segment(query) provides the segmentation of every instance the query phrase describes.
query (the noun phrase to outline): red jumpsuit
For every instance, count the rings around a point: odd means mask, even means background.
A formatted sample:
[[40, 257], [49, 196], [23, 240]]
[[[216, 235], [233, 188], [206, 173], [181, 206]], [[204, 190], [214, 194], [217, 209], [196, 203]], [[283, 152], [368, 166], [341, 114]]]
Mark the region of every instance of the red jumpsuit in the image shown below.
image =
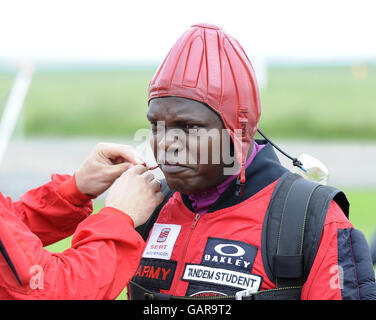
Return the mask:
[[[0, 239], [1, 243], [0, 268], [0, 299], [112, 299], [116, 298], [135, 272], [144, 247], [144, 242], [134, 229], [133, 220], [125, 214], [113, 208], [104, 208], [98, 213], [88, 217], [92, 210], [91, 199], [78, 190], [73, 176], [53, 174], [50, 182], [25, 194], [16, 202], [0, 194]], [[62, 253], [51, 253], [43, 247], [73, 234], [72, 247]]]
[[[175, 193], [173, 197], [163, 209], [153, 229], [145, 250], [143, 258], [136, 274], [136, 280], [141, 281], [149, 288], [159, 285], [160, 292], [180, 296], [194, 296], [198, 297], [228, 295], [234, 294], [238, 291], [254, 288], [258, 291], [262, 290], [275, 289], [275, 284], [271, 282], [265, 274], [261, 253], [261, 235], [264, 217], [270, 197], [276, 183], [273, 183], [252, 197], [238, 205], [202, 215], [193, 213], [184, 204], [179, 193]], [[309, 277], [303, 288], [302, 299], [341, 299], [341, 290], [338, 284], [338, 268], [334, 268], [338, 263], [337, 229], [353, 228], [341, 211], [337, 204], [333, 202], [326, 218], [322, 242], [314, 263]]]

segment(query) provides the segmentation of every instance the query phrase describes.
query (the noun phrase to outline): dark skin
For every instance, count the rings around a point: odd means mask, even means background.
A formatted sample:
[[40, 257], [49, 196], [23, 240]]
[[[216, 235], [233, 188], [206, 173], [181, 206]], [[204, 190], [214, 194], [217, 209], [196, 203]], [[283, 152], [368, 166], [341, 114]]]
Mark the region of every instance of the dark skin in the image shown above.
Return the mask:
[[[150, 100], [147, 117], [152, 126], [153, 133], [151, 139], [151, 144], [155, 158], [164, 174], [169, 187], [174, 190], [186, 194], [192, 194], [201, 192], [216, 186], [229, 177], [223, 173], [225, 165], [222, 160], [222, 156], [218, 164], [212, 161], [213, 147], [215, 153], [220, 153], [222, 146], [222, 134], [226, 134], [223, 124], [217, 113], [204, 104], [190, 99], [175, 97], [163, 97]], [[195, 129], [204, 129], [208, 132], [211, 130], [217, 130], [221, 134], [215, 135], [211, 135], [206, 144], [200, 144], [200, 140], [192, 132]], [[184, 159], [179, 159], [177, 163], [169, 163], [167, 153], [178, 153], [187, 155]], [[168, 131], [177, 129], [186, 133], [184, 139], [177, 137], [174, 138], [168, 137]], [[165, 125], [165, 139], [158, 136], [157, 125], [157, 121], [164, 121]], [[196, 156], [203, 153], [207, 153], [207, 163], [200, 163], [200, 157]], [[186, 160], [195, 158], [197, 163]], [[190, 129], [191, 133], [188, 135]]]

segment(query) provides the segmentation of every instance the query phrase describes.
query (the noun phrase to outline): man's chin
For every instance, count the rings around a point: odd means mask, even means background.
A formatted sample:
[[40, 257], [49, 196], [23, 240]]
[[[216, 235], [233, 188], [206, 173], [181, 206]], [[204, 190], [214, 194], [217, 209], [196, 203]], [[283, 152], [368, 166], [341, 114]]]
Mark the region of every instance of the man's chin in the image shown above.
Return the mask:
[[199, 192], [199, 191], [197, 187], [198, 186], [192, 185], [190, 181], [187, 181], [190, 179], [179, 179], [174, 177], [170, 177], [167, 175], [165, 175], [165, 178], [168, 185], [171, 190], [185, 194], [193, 194]]

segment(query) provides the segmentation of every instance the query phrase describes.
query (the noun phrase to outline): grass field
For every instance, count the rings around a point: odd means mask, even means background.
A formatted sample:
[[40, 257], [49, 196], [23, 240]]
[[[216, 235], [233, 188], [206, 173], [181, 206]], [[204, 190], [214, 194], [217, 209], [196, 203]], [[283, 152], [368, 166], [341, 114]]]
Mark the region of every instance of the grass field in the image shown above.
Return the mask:
[[376, 229], [376, 190], [356, 190], [344, 190], [347, 196], [350, 203], [350, 221], [353, 223], [354, 227], [362, 231], [368, 240], [370, 240], [373, 234]]
[[[357, 72], [350, 66], [281, 67], [271, 66], [268, 70], [268, 86], [261, 92], [262, 114], [259, 127], [271, 137], [280, 138], [297, 138], [295, 137], [350, 139], [376, 139], [376, 65], [370, 65]], [[24, 118], [25, 135], [38, 135], [123, 136], [132, 136], [137, 129], [149, 127], [145, 117], [147, 109], [147, 87], [155, 68], [125, 68], [110, 70], [100, 70], [40, 71], [35, 74], [25, 104]], [[11, 74], [0, 73], [0, 101], [9, 89], [12, 78]]]

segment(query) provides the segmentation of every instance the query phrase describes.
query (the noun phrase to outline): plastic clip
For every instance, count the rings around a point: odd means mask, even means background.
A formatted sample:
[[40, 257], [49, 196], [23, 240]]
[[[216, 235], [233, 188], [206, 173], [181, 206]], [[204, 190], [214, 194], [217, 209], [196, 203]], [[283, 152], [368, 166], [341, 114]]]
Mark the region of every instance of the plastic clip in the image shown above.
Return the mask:
[[236, 182], [236, 196], [244, 196], [244, 191], [245, 183], [241, 183], [241, 181], [239, 177]]
[[247, 289], [245, 290], [239, 291], [235, 293], [235, 299], [238, 300], [242, 300], [243, 297], [248, 296], [249, 296], [256, 293], [258, 291], [254, 289]]

